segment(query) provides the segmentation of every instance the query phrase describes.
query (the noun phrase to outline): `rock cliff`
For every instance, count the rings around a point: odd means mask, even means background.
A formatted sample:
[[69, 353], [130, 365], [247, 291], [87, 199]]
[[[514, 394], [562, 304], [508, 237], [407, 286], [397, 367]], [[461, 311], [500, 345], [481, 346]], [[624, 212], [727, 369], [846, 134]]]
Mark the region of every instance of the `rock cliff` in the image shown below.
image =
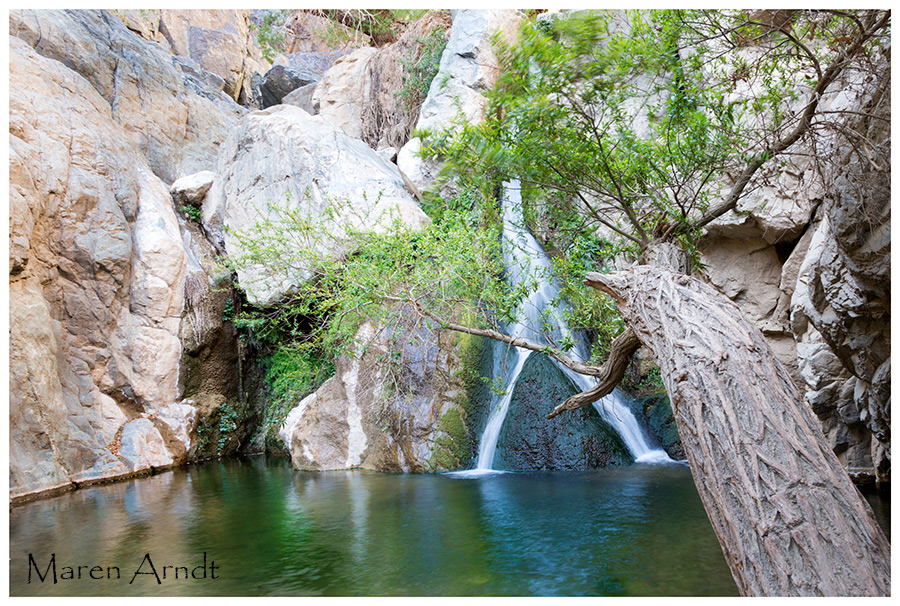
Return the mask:
[[741, 202], [741, 209], [710, 225], [709, 234], [701, 246], [708, 280], [739, 305], [744, 314], [757, 324], [819, 418], [834, 451], [853, 477], [861, 481], [890, 481], [890, 139], [889, 65], [884, 61], [875, 68], [880, 76], [873, 80], [853, 79], [822, 101], [832, 110], [849, 110], [827, 134], [815, 140], [815, 149], [798, 144], [797, 152], [777, 174], [766, 175], [758, 189]]
[[188, 338], [191, 314], [184, 316], [186, 292], [209, 287], [209, 276], [198, 260], [199, 231], [192, 234], [176, 211], [168, 184], [177, 177], [214, 166], [219, 143], [245, 110], [192, 75], [181, 71], [173, 57], [135, 35], [119, 20], [104, 11], [13, 11], [10, 15], [10, 275], [10, 496], [17, 497], [174, 464], [187, 458], [199, 412], [180, 397], [188, 377], [181, 360], [186, 351], [203, 350], [222, 319], [198, 323]]

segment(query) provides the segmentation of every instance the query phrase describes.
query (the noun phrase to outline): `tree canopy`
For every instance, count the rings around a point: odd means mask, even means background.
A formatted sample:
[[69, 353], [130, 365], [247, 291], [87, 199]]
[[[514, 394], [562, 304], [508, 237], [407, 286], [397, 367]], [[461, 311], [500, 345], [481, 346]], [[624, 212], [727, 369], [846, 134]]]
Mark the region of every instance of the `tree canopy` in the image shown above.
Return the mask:
[[800, 149], [794, 144], [820, 130], [839, 127], [831, 117], [838, 111], [821, 111], [843, 89], [862, 86], [882, 56], [889, 31], [889, 11], [774, 10], [756, 11], [667, 10], [615, 12], [597, 11], [577, 12], [563, 18], [527, 21], [513, 46], [496, 39], [502, 74], [490, 96], [491, 110], [485, 122], [432, 135], [431, 153], [448, 159], [448, 174], [479, 179], [484, 173], [518, 177], [525, 183], [554, 194], [544, 208], [555, 223], [608, 234], [637, 256], [654, 240], [673, 240], [691, 254], [703, 227], [734, 208], [766, 163]]

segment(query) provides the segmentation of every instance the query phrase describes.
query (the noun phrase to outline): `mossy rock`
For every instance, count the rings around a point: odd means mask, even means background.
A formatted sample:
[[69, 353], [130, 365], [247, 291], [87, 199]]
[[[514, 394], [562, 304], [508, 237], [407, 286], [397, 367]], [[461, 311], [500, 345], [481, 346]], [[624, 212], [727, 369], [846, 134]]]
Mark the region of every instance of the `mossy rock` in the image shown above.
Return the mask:
[[446, 434], [437, 438], [431, 461], [432, 467], [436, 469], [449, 470], [458, 469], [470, 463], [473, 455], [473, 441], [470, 436], [468, 428], [459, 409], [451, 407], [441, 418], [438, 424], [438, 430]]
[[623, 399], [632, 412], [644, 431], [650, 438], [654, 446], [658, 446], [665, 450], [670, 457], [677, 460], [682, 460], [686, 458], [668, 396], [664, 392], [636, 398], [629, 397], [627, 393]]
[[577, 470], [629, 464], [634, 461], [615, 430], [601, 418], [592, 406], [569, 412], [549, 420], [545, 417], [557, 405], [575, 393], [577, 389], [555, 364], [544, 355], [532, 354], [526, 362], [515, 386], [507, 415], [499, 439], [493, 465], [494, 469], [523, 470], [557, 469]]

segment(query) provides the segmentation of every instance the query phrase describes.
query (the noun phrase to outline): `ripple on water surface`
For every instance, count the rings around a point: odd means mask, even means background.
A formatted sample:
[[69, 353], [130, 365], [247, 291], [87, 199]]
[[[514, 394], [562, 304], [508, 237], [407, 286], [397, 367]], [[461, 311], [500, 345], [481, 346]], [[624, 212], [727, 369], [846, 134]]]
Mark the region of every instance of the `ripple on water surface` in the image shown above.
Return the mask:
[[[12, 595], [736, 595], [736, 589], [686, 467], [641, 465], [595, 471], [482, 474], [393, 474], [358, 471], [315, 473], [293, 471], [287, 460], [258, 458], [205, 463], [129, 481], [84, 489], [13, 508], [10, 513], [10, 590]], [[51, 554], [55, 554], [58, 582], [52, 583]], [[62, 578], [70, 570], [75, 577], [81, 565], [81, 579]], [[28, 584], [29, 554], [35, 559]]]

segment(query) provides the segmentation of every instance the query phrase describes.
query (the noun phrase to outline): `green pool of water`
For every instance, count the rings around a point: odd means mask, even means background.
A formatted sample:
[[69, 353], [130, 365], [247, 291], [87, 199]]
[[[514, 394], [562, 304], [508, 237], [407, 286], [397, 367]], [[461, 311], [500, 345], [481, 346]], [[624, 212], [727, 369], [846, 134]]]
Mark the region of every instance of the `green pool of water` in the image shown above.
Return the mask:
[[[84, 489], [10, 509], [10, 595], [516, 595], [736, 595], [735, 586], [686, 467], [640, 465], [586, 472], [522, 473], [463, 478], [444, 475], [349, 472], [310, 473], [293, 471], [287, 460], [258, 458], [205, 463], [130, 481]], [[51, 555], [56, 567], [57, 583], [53, 582]]]

